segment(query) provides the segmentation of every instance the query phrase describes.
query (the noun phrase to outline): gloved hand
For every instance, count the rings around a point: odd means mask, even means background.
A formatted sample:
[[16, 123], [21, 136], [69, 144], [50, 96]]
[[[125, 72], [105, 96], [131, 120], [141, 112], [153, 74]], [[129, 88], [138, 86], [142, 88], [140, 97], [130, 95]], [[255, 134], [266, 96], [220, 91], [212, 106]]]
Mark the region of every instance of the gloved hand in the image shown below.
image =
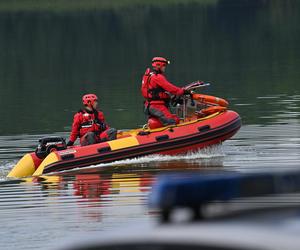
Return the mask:
[[67, 146], [73, 146], [74, 142], [72, 141], [68, 141]]
[[100, 127], [101, 131], [105, 131], [107, 127], [105, 123], [101, 122], [100, 123]]
[[178, 104], [182, 105], [183, 104], [183, 100], [182, 96], [178, 96], [174, 95], [171, 99], [171, 105], [174, 107]]
[[190, 95], [191, 94], [191, 90], [184, 89], [184, 95]]

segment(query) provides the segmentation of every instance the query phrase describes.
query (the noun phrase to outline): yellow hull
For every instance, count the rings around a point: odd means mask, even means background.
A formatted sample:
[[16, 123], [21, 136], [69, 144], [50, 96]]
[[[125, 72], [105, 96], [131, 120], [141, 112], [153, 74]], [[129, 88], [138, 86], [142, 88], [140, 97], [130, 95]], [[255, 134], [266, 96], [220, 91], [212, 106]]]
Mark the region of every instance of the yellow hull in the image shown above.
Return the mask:
[[26, 153], [28, 154], [25, 154], [8, 175], [7, 177], [22, 177], [33, 176], [31, 175], [35, 172], [36, 168], [34, 160], [31, 154], [30, 153]]

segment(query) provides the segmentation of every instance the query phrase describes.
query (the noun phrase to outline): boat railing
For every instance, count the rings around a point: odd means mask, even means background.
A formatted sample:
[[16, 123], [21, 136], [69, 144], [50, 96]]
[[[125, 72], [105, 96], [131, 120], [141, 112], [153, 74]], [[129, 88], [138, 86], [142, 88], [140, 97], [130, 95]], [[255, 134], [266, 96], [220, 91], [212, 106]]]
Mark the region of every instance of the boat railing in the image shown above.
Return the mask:
[[182, 104], [176, 104], [176, 106], [171, 106], [171, 111], [172, 113], [177, 115], [180, 119], [180, 120], [185, 121], [194, 116], [195, 116], [195, 114], [203, 109], [208, 107], [208, 105], [204, 103], [195, 102], [193, 103], [190, 98], [185, 96], [185, 97], [182, 98]]

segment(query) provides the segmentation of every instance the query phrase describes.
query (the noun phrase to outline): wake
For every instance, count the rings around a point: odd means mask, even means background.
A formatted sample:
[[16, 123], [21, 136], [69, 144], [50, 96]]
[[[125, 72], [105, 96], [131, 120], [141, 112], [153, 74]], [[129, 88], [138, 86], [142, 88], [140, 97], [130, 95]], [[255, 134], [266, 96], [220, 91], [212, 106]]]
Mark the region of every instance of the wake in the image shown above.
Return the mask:
[[100, 168], [106, 168], [119, 166], [142, 165], [140, 166], [153, 163], [158, 164], [156, 163], [170, 162], [183, 161], [192, 163], [196, 161], [205, 160], [211, 160], [223, 158], [226, 155], [223, 151], [222, 145], [216, 145], [211, 147], [210, 147], [196, 151], [178, 155], [164, 155], [156, 154], [140, 157], [111, 162], [112, 163], [104, 163], [96, 165], [92, 165], [87, 167], [81, 168], [74, 168], [71, 170], [61, 171], [64, 173], [76, 171], [82, 171], [90, 169]]

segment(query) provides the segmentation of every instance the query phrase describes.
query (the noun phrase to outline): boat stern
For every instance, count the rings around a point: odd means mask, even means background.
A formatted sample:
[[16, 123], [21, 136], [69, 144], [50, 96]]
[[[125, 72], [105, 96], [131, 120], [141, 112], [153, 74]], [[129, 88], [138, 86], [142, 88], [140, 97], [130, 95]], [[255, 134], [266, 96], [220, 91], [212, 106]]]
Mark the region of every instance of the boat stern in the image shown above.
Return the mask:
[[44, 172], [45, 167], [56, 162], [60, 160], [56, 152], [53, 152], [51, 153], [44, 159], [40, 165], [32, 175], [33, 176], [39, 176], [43, 174]]
[[23, 177], [32, 176], [32, 175], [36, 170], [42, 161], [43, 160], [39, 158], [34, 154], [36, 153], [28, 153], [23, 156], [9, 173], [7, 176], [8, 177], [22, 178]]

